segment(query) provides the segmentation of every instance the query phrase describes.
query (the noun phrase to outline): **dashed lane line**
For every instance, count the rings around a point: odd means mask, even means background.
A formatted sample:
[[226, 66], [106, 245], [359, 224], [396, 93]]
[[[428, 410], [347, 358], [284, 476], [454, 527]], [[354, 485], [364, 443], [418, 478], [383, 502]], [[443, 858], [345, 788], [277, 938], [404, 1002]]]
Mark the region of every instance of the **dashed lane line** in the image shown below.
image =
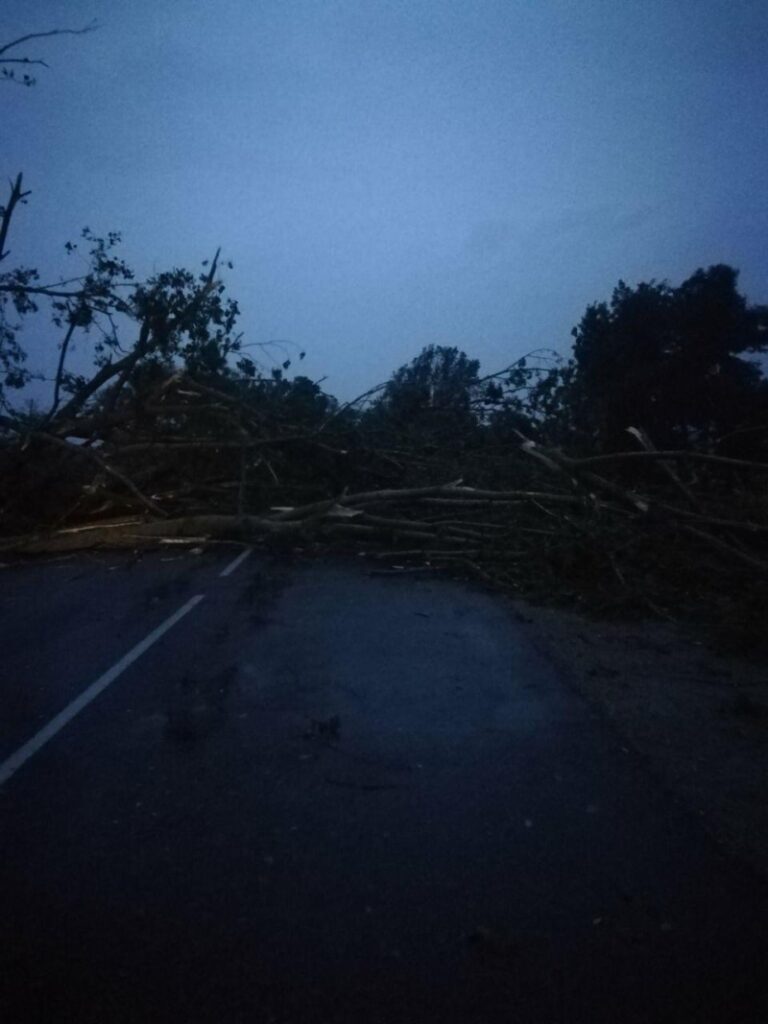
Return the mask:
[[227, 577], [239, 567], [249, 556], [253, 551], [253, 547], [248, 547], [243, 551], [225, 568], [219, 573], [219, 577]]
[[137, 644], [109, 669], [91, 684], [34, 736], [7, 759], [0, 764], [0, 786], [10, 779], [27, 761], [55, 736], [131, 665], [176, 624], [204, 599], [205, 595], [201, 594], [192, 598]]

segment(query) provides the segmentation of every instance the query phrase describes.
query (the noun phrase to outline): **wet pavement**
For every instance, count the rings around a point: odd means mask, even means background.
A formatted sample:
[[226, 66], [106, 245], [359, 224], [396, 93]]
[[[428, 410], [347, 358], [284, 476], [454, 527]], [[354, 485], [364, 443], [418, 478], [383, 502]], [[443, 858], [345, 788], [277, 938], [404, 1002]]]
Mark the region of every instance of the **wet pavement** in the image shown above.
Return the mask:
[[534, 648], [509, 604], [477, 590], [439, 579], [371, 575], [358, 563], [283, 562], [254, 553], [224, 577], [237, 549], [203, 554], [100, 555], [7, 569], [0, 576], [2, 658], [0, 763], [7, 760], [67, 705], [194, 596], [203, 597], [0, 786], [0, 1021], [16, 1022], [220, 1022], [224, 1024], [400, 1024], [530, 1022], [760, 1022], [768, 1020], [766, 971], [768, 896], [762, 883], [724, 855], [653, 781], [604, 720], [571, 691]]

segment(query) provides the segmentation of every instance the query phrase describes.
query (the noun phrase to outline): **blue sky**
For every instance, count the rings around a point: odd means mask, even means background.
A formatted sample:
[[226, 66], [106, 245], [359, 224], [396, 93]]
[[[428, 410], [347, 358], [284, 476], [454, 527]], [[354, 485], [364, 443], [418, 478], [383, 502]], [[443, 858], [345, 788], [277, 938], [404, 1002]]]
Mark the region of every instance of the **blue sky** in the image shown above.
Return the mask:
[[[40, 266], [50, 275], [73, 272], [62, 245], [87, 224], [97, 233], [122, 230], [125, 255], [142, 276], [175, 264], [195, 268], [219, 246], [235, 266], [224, 279], [243, 312], [240, 326], [250, 343], [286, 338], [309, 353], [301, 368], [343, 399], [377, 383], [429, 343], [459, 345], [491, 372], [539, 345], [569, 351], [571, 330], [589, 302], [608, 297], [617, 280], [682, 279], [699, 267], [725, 261], [741, 269], [741, 286], [753, 302], [767, 299], [768, 5], [758, 0], [440, 0], [216, 0], [133, 0], [129, 5], [89, 0], [0, 3], [0, 40], [5, 41], [27, 32], [100, 23], [91, 35], [40, 40], [24, 51], [49, 61], [34, 89], [0, 86], [0, 175], [22, 172], [33, 194], [16, 219], [10, 243], [14, 258]], [[26, 333], [32, 360], [53, 367], [58, 337], [39, 324]]]

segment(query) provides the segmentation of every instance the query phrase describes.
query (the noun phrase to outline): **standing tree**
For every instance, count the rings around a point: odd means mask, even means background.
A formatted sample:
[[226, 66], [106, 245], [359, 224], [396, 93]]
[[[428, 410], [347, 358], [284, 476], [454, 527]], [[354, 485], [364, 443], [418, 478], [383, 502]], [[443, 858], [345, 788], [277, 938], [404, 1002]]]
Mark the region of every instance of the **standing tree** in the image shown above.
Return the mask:
[[542, 382], [533, 397], [561, 427], [581, 433], [585, 440], [607, 449], [625, 448], [627, 427], [643, 427], [661, 447], [685, 447], [696, 441], [709, 444], [746, 423], [757, 422], [768, 414], [768, 395], [759, 364], [745, 357], [768, 349], [768, 308], [749, 305], [737, 288], [738, 272], [728, 265], [716, 265], [697, 271], [677, 288], [652, 281], [633, 288], [620, 281], [609, 302], [591, 304], [572, 333], [574, 340], [573, 360]]
[[436, 346], [432, 345], [423, 349], [419, 356], [396, 371], [367, 416], [369, 424], [392, 434], [418, 439], [431, 444], [450, 444], [463, 439], [475, 429], [477, 420], [472, 408], [473, 393], [478, 384], [479, 361], [468, 358], [466, 354], [454, 347]]

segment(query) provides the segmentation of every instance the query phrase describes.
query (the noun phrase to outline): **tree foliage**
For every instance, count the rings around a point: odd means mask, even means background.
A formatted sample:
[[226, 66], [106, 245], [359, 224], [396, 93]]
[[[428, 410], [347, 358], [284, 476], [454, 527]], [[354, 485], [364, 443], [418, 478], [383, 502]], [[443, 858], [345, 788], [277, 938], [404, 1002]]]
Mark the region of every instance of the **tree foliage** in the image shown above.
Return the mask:
[[369, 426], [396, 436], [420, 436], [425, 442], [435, 444], [451, 442], [472, 432], [477, 423], [473, 408], [473, 397], [478, 384], [479, 361], [469, 358], [465, 353], [454, 347], [430, 345], [408, 364], [401, 367], [395, 372], [372, 407], [367, 420]]
[[661, 447], [689, 446], [695, 442], [709, 444], [747, 424], [764, 421], [768, 410], [768, 395], [759, 363], [748, 357], [764, 352], [768, 346], [768, 308], [750, 305], [737, 288], [738, 272], [728, 265], [717, 265], [698, 270], [678, 287], [652, 281], [632, 287], [620, 280], [609, 302], [591, 303], [573, 332], [573, 360], [553, 371], [537, 388], [530, 404], [559, 436], [580, 436], [584, 441], [608, 449], [625, 447], [627, 427], [642, 426]]

